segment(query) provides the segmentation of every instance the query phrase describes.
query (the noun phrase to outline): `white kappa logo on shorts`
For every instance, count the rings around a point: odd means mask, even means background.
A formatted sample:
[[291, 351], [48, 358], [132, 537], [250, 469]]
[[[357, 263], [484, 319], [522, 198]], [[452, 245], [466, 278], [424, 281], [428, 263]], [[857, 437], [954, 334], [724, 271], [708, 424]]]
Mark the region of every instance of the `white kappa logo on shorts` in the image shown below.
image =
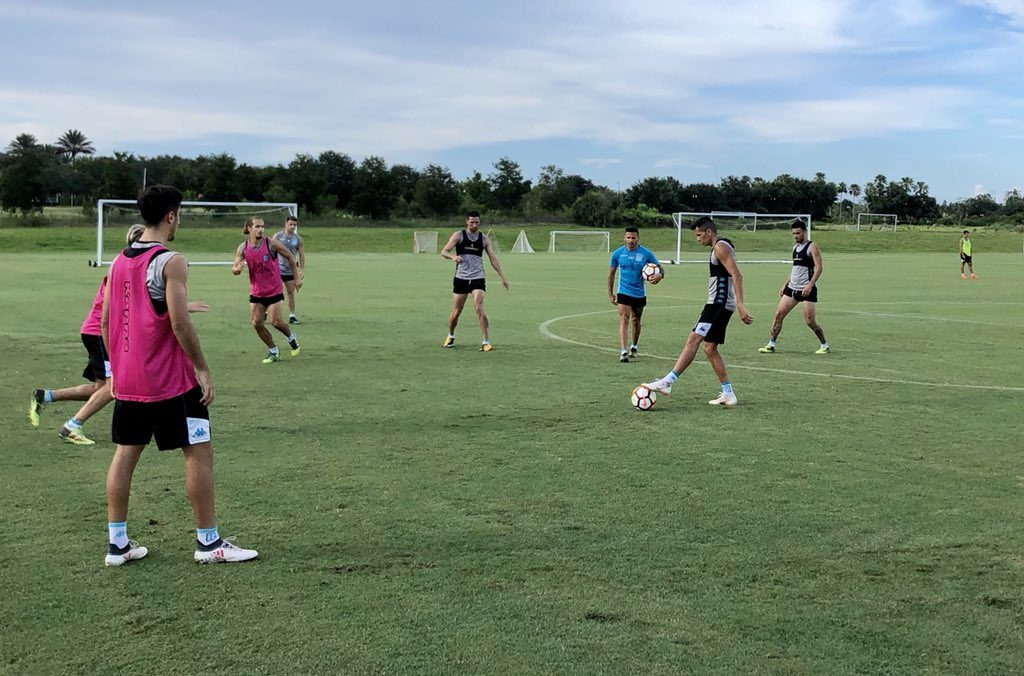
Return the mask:
[[711, 327], [711, 323], [701, 322], [696, 324], [694, 328], [694, 332], [705, 338]]
[[188, 432], [188, 436], [190, 444], [209, 442], [211, 438], [210, 421], [205, 419], [186, 417]]
[[106, 378], [110, 378], [112, 376], [111, 365], [110, 361], [104, 361], [104, 365], [105, 375]]

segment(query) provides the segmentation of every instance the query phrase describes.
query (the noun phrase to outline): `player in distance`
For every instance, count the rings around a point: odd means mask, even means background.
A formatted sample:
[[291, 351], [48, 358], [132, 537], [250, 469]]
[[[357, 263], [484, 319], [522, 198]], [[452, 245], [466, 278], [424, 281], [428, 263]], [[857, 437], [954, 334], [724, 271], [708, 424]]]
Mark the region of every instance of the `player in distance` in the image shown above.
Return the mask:
[[278, 256], [278, 263], [289, 309], [288, 324], [301, 324], [296, 314], [296, 295], [297, 289], [295, 283], [296, 269], [300, 269], [304, 272], [306, 265], [303, 238], [297, 234], [298, 221], [296, 216], [290, 215], [286, 218], [283, 230], [276, 233], [272, 238], [285, 246], [292, 254], [298, 265], [294, 268], [289, 264], [288, 259], [282, 256]]
[[[627, 363], [631, 357], [638, 357], [638, 347], [641, 331], [641, 319], [646, 303], [646, 294], [642, 272], [646, 264], [654, 264], [659, 266], [659, 273], [649, 281], [656, 285], [663, 277], [658, 259], [652, 252], [639, 244], [639, 233], [637, 228], [631, 226], [624, 229], [624, 245], [615, 250], [611, 255], [607, 284], [609, 299], [618, 311], [619, 325], [620, 362]], [[627, 343], [630, 324], [632, 324], [632, 343]], [[618, 272], [618, 287], [614, 287], [616, 272]]]
[[792, 250], [792, 266], [790, 275], [779, 292], [780, 300], [773, 321], [768, 342], [764, 347], [759, 348], [759, 353], [774, 353], [777, 338], [781, 331], [784, 319], [798, 303], [803, 303], [803, 311], [806, 324], [819, 339], [820, 347], [814, 354], [829, 354], [830, 348], [823, 331], [816, 321], [816, 306], [818, 299], [817, 283], [823, 271], [823, 260], [818, 245], [809, 239], [806, 224], [798, 219], [793, 221], [791, 231], [795, 243]]

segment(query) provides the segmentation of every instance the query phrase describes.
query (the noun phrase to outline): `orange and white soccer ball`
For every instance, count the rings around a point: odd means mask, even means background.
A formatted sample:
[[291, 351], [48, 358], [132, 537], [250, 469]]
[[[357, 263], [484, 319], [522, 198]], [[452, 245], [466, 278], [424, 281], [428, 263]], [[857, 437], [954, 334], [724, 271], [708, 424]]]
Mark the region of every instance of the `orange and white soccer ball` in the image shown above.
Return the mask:
[[643, 411], [648, 411], [652, 409], [657, 400], [656, 392], [644, 385], [639, 385], [632, 391], [631, 398], [632, 405], [637, 409]]

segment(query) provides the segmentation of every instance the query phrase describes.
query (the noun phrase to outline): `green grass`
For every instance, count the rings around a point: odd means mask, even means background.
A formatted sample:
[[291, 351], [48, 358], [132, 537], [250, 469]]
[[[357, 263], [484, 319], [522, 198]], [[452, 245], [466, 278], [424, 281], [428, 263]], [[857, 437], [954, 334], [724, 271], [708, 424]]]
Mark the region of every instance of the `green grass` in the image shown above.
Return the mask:
[[[247, 323], [246, 283], [223, 268], [192, 268], [191, 297], [211, 302], [214, 311], [194, 317], [218, 387], [213, 416], [220, 527], [262, 553], [252, 564], [202, 568], [191, 563], [192, 521], [183, 491], [180, 453], [147, 451], [136, 474], [128, 532], [152, 550], [147, 561], [105, 570], [104, 479], [112, 448], [61, 445], [54, 432], [75, 409], [70, 403], [47, 407], [39, 431], [23, 421], [30, 389], [75, 384], [86, 357], [76, 334], [99, 277], [80, 252], [3, 254], [0, 346], [7, 359], [0, 439], [0, 589], [3, 593], [0, 671], [7, 673], [261, 671], [265, 672], [728, 673], [1010, 673], [1024, 670], [1024, 543], [1019, 421], [1024, 379], [1021, 255], [978, 253], [978, 281], [960, 280], [955, 254], [832, 254], [827, 251], [818, 315], [835, 353], [816, 358], [816, 340], [795, 314], [788, 319], [776, 355], [759, 355], [787, 266], [751, 264], [744, 269], [754, 326], [734, 322], [723, 350], [742, 405], [728, 411], [706, 406], [718, 387], [708, 364], [699, 360], [650, 414], [633, 411], [627, 399], [633, 385], [666, 372], [700, 309], [706, 273], [702, 266], [670, 267], [665, 282], [651, 290], [639, 362], [617, 363], [614, 312], [605, 297], [606, 255], [501, 256], [513, 289], [504, 292], [492, 275], [487, 304], [496, 350], [480, 354], [473, 317], [464, 315], [457, 350], [440, 349], [450, 304], [450, 266], [429, 255], [310, 252], [307, 286], [299, 295], [301, 356], [264, 368], [262, 347]], [[110, 407], [85, 426], [103, 441]]]

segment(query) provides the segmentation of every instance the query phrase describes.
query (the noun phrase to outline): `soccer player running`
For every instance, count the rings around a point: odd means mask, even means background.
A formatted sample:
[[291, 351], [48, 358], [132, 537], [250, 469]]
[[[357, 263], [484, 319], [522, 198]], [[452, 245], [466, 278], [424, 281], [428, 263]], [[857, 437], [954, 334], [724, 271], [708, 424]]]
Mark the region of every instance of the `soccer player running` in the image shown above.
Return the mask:
[[254, 217], [246, 219], [242, 232], [249, 236], [237, 249], [232, 269], [233, 275], [240, 275], [243, 265], [248, 267], [250, 286], [250, 320], [258, 336], [268, 346], [268, 356], [262, 360], [265, 365], [280, 361], [280, 352], [270, 332], [265, 325], [268, 315], [272, 326], [286, 337], [292, 357], [301, 353], [296, 336], [282, 317], [283, 284], [278, 262], [278, 257], [284, 257], [295, 272], [294, 284], [296, 289], [301, 289], [303, 281], [303, 271], [287, 247], [275, 239], [265, 237], [265, 225], [262, 218]]
[[969, 271], [971, 279], [977, 279], [973, 269], [972, 250], [972, 244], [969, 237], [971, 231], [967, 230], [963, 230], [961, 239], [959, 243], [959, 248], [961, 263], [960, 267], [962, 279], [967, 279], [965, 272], [965, 265]]
[[[80, 329], [81, 339], [88, 353], [88, 361], [82, 375], [93, 384], [59, 389], [34, 389], [27, 418], [33, 427], [38, 427], [40, 423], [39, 413], [50, 403], [66, 400], [85, 400], [85, 404], [63, 425], [57, 435], [66, 442], [77, 445], [92, 445], [96, 443], [86, 436], [83, 427], [86, 422], [113, 400], [109, 386], [110, 362], [103, 343], [101, 325], [103, 302], [107, 279], [105, 275], [101, 281], [89, 312]], [[126, 240], [129, 245], [138, 240], [144, 230], [144, 226], [134, 225], [127, 231]], [[189, 312], [203, 312], [209, 309], [208, 304], [196, 301], [189, 304]]]
[[[641, 319], [646, 302], [646, 295], [642, 273], [644, 266], [649, 263], [660, 265], [659, 261], [651, 251], [639, 244], [639, 233], [637, 228], [631, 226], [624, 229], [624, 245], [615, 250], [611, 255], [607, 285], [610, 301], [618, 310], [619, 322], [620, 362], [627, 363], [638, 355], [638, 344], [641, 332]], [[627, 345], [627, 336], [630, 323], [632, 323], [632, 343]], [[613, 293], [616, 270], [619, 277], [617, 292]], [[664, 277], [660, 272], [650, 283], [656, 284]]]
[[[304, 271], [306, 265], [302, 238], [296, 232], [298, 223], [297, 217], [290, 215], [286, 218], [283, 230], [276, 233], [272, 238], [282, 244], [290, 251], [297, 262], [297, 267]], [[300, 324], [295, 311], [296, 304], [295, 297], [297, 289], [295, 283], [296, 274], [286, 258], [279, 256], [278, 261], [281, 277], [284, 287], [289, 310], [288, 324]]]
[[502, 270], [489, 239], [484, 234], [479, 232], [480, 219], [479, 212], [471, 211], [467, 213], [465, 229], [453, 233], [441, 251], [441, 257], [456, 262], [456, 270], [453, 282], [453, 307], [450, 314], [448, 334], [442, 346], [446, 348], [455, 348], [455, 331], [461, 314], [469, 296], [473, 296], [474, 308], [482, 334], [482, 343], [479, 351], [488, 352], [492, 350], [489, 334], [489, 320], [484, 311], [484, 299], [486, 288], [483, 261], [483, 255], [485, 251], [492, 266], [499, 276], [505, 289], [509, 289], [509, 283]]
[[102, 313], [102, 329], [111, 364], [111, 390], [115, 399], [111, 434], [116, 447], [106, 481], [109, 542], [105, 565], [118, 566], [147, 556], [148, 548], [128, 539], [126, 524], [133, 473], [145, 447], [155, 438], [158, 450], [182, 449], [185, 465], [185, 486], [197, 529], [197, 547], [192, 558], [199, 563], [239, 562], [254, 558], [259, 554], [221, 539], [216, 525], [210, 419], [208, 407], [215, 400], [213, 379], [188, 312], [187, 264], [183, 256], [165, 247], [173, 239], [180, 224], [181, 191], [169, 186], [152, 186], [144, 190], [137, 202], [146, 227], [139, 240], [122, 251], [111, 264]]
[[792, 250], [792, 269], [789, 277], [780, 290], [780, 301], [775, 313], [768, 343], [759, 349], [759, 353], [774, 353], [777, 338], [781, 330], [784, 319], [797, 304], [802, 302], [805, 321], [807, 325], [819, 339], [820, 347], [814, 354], [829, 354], [830, 348], [823, 331], [816, 321], [816, 305], [818, 298], [818, 290], [816, 284], [823, 271], [823, 260], [818, 245], [808, 239], [807, 225], [798, 219], [793, 221], [791, 231], [795, 243]]
[[707, 301], [674, 366], [664, 377], [645, 385], [650, 389], [669, 396], [676, 380], [693, 362], [699, 346], [703, 343], [704, 351], [721, 383], [722, 391], [718, 397], [709, 401], [710, 405], [733, 406], [738, 402], [733, 390], [719, 346], [725, 342], [726, 329], [733, 312], [737, 311], [744, 324], [752, 324], [753, 318], [745, 309], [742, 277], [735, 258], [733, 245], [730, 240], [718, 236], [716, 223], [707, 216], [697, 219], [691, 226], [696, 238], [702, 245], [711, 247], [709, 262], [708, 296]]

